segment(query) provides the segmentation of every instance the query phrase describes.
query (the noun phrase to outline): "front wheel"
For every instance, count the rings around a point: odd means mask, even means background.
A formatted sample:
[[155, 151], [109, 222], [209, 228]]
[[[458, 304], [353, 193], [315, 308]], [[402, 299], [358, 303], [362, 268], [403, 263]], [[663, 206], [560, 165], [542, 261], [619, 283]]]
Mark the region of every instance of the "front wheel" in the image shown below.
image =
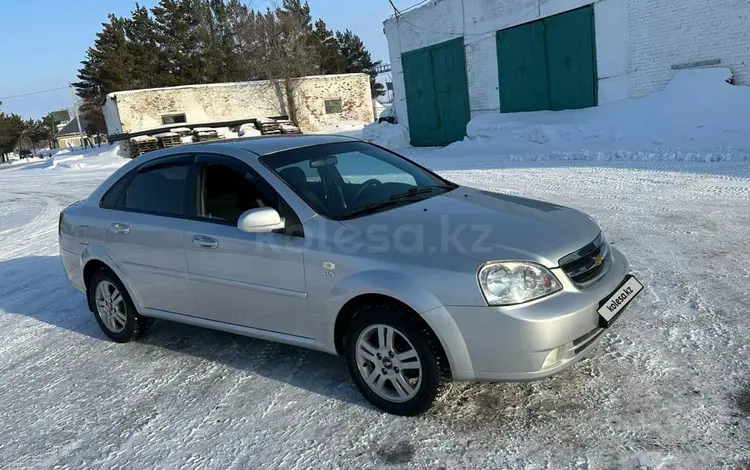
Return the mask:
[[358, 389], [371, 403], [389, 413], [410, 416], [420, 414], [429, 409], [438, 391], [441, 381], [436, 340], [415, 320], [395, 306], [381, 305], [368, 305], [358, 312], [352, 321], [345, 339], [346, 360], [349, 371]]

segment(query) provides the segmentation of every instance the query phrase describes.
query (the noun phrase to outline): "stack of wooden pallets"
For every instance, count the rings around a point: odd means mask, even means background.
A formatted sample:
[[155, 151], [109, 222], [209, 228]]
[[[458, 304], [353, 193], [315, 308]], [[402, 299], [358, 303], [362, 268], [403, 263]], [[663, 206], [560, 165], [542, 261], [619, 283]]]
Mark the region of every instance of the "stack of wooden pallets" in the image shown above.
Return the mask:
[[166, 132], [159, 134], [155, 135], [158, 141], [160, 148], [169, 148], [182, 145], [181, 138], [179, 134], [174, 132]]
[[157, 150], [159, 147], [159, 143], [157, 139], [153, 137], [149, 136], [141, 136], [130, 139], [131, 154], [135, 157], [139, 156], [151, 151]]
[[257, 125], [262, 135], [266, 135], [281, 134], [282, 132], [281, 125], [275, 120], [268, 118], [262, 118], [257, 120]]
[[193, 131], [193, 142], [204, 142], [218, 140], [220, 139], [217, 130], [209, 128], [194, 128]]
[[276, 122], [278, 122], [281, 130], [281, 133], [286, 134], [300, 134], [302, 133], [299, 127], [295, 125], [292, 121], [288, 120], [280, 120]]

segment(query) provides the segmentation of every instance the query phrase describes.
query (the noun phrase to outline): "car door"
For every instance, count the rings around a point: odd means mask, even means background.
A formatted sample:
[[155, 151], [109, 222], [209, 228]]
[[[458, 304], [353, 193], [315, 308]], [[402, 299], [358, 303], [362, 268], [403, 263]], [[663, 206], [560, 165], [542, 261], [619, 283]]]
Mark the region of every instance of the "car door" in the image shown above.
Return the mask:
[[[106, 246], [110, 254], [121, 267], [135, 291], [135, 296], [146, 308], [195, 316], [197, 311], [190, 292], [187, 277], [187, 266], [184, 250], [183, 234], [189, 198], [187, 194], [192, 168], [192, 156], [182, 155], [162, 158], [146, 163], [124, 177], [125, 181], [114, 184], [113, 190], [119, 190], [109, 217], [110, 224], [105, 235]], [[105, 195], [103, 201], [113, 199]]]
[[211, 154], [203, 154], [196, 157], [197, 186], [193, 217], [185, 224], [185, 241], [188, 277], [200, 316], [211, 320], [310, 338], [311, 329], [303, 263], [304, 236], [300, 228], [268, 233], [247, 233], [237, 229], [237, 220], [245, 210], [267, 206], [277, 209], [286, 220], [287, 227], [298, 226], [299, 221], [291, 209], [262, 177], [247, 164], [233, 157]]

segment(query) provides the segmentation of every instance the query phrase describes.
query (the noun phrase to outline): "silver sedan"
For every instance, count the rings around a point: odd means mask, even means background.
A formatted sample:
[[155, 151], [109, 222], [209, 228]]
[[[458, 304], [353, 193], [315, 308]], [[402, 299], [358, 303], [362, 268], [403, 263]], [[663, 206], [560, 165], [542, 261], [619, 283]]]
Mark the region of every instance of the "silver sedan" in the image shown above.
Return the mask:
[[89, 306], [104, 333], [115, 342], [127, 342], [144, 333], [154, 319], [170, 320], [343, 355], [355, 384], [370, 402], [388, 412], [412, 416], [428, 409], [445, 380], [482, 381], [516, 381], [540, 379], [565, 370], [590, 349], [642, 289], [621, 253], [609, 245], [596, 221], [579, 211], [549, 203], [459, 186], [390, 151], [352, 138], [336, 136], [300, 136], [248, 139], [194, 145], [156, 151], [125, 164], [87, 198], [63, 210], [59, 222], [60, 253], [70, 282], [87, 296]]

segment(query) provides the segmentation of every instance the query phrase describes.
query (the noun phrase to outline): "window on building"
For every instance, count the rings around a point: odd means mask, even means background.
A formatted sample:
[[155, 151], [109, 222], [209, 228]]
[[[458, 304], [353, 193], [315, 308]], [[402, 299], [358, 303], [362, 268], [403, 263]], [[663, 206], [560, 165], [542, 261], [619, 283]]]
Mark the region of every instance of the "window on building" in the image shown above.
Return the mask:
[[333, 99], [331, 100], [325, 100], [325, 106], [326, 114], [333, 114], [342, 113], [342, 99]]
[[165, 125], [181, 123], [186, 123], [186, 116], [183, 112], [182, 114], [171, 114], [162, 116], [162, 123]]

